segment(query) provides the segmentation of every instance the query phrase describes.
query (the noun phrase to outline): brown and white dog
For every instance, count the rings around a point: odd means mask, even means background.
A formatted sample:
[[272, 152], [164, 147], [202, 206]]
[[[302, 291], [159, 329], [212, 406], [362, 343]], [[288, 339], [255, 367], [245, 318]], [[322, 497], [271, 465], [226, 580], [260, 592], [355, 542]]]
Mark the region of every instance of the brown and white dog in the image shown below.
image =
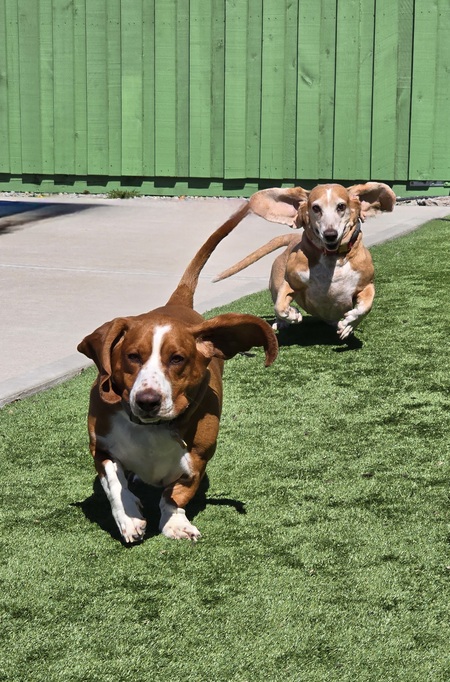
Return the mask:
[[200, 272], [216, 245], [228, 234], [247, 211], [245, 204], [205, 242], [188, 266], [177, 287], [165, 306], [138, 316], [117, 318], [104, 324], [82, 340], [77, 349], [93, 360], [98, 367], [98, 376], [91, 390], [88, 424], [90, 448], [101, 483], [111, 505], [112, 513], [124, 541], [130, 543], [141, 540], [145, 534], [146, 522], [142, 514], [140, 501], [127, 487], [127, 472], [135, 474], [145, 483], [162, 488], [160, 530], [168, 538], [197, 540], [200, 531], [186, 518], [185, 507], [196, 493], [207, 463], [215, 451], [221, 411], [223, 361], [255, 346], [264, 346], [266, 367], [275, 360], [278, 350], [276, 336], [268, 324], [255, 316], [243, 314], [224, 314], [205, 321], [193, 308], [193, 299]]
[[319, 185], [309, 191], [302, 188], [262, 190], [253, 195], [249, 202], [249, 211], [273, 222], [284, 223], [295, 229], [304, 228], [301, 235], [286, 234], [275, 238], [217, 276], [213, 281], [218, 281], [237, 273], [271, 252], [283, 246], [288, 248], [273, 262], [269, 286], [274, 304], [277, 321], [273, 328], [279, 328], [302, 321], [302, 313], [290, 304], [294, 301], [306, 312], [336, 326], [339, 338], [345, 340], [371, 309], [375, 292], [373, 280], [374, 270], [371, 255], [362, 242], [361, 221], [381, 211], [392, 211], [396, 200], [395, 193], [386, 185], [375, 181], [346, 188], [338, 184]]

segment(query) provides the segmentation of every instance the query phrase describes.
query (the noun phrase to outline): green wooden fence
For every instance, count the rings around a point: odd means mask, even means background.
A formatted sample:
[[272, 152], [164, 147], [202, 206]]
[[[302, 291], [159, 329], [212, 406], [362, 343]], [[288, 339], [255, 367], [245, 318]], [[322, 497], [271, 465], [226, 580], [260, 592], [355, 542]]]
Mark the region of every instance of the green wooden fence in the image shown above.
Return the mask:
[[450, 0], [0, 0], [0, 189], [90, 189], [96, 191], [121, 185], [155, 193], [246, 194], [263, 185], [324, 180], [381, 179], [408, 190], [412, 181], [446, 181], [450, 179]]

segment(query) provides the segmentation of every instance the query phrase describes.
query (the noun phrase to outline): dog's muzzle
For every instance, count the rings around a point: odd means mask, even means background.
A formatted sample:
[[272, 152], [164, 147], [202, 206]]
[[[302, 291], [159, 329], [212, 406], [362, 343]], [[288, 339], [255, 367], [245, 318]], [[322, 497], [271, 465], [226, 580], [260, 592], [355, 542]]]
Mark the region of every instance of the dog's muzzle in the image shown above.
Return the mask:
[[127, 401], [125, 404], [125, 409], [131, 421], [136, 424], [146, 425], [149, 424], [158, 424], [165, 420], [160, 414], [163, 401], [162, 395], [153, 389], [145, 389], [136, 394], [131, 406]]
[[339, 241], [339, 236], [337, 231], [333, 229], [326, 229], [323, 234], [323, 241], [327, 248], [331, 250], [338, 247]]
[[137, 408], [143, 417], [152, 419], [153, 418], [158, 418], [162, 403], [162, 394], [153, 389], [148, 388], [138, 392], [135, 397], [135, 403]]

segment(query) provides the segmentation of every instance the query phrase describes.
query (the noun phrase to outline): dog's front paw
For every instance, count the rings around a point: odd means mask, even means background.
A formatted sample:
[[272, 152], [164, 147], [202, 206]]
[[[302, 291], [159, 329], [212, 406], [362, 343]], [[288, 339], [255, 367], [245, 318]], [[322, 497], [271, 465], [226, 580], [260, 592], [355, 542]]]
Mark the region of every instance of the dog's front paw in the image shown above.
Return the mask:
[[135, 518], [125, 517], [121, 521], [119, 528], [124, 541], [129, 544], [143, 540], [145, 533], [147, 524], [145, 519], [141, 518]]
[[113, 509], [113, 515], [125, 543], [132, 543], [141, 541], [144, 537], [147, 523], [141, 513], [141, 501], [132, 493], [127, 488], [123, 492], [123, 508]]
[[167, 519], [167, 515], [162, 515], [160, 527], [162, 533], [167, 537], [171, 539], [188, 539], [195, 542], [202, 536], [198, 530], [187, 518], [184, 509], [178, 508], [172, 512]]
[[337, 324], [337, 331], [338, 335], [341, 340], [345, 340], [353, 333], [357, 323], [356, 319], [351, 314], [347, 313]]
[[302, 316], [301, 312], [297, 309], [291, 306], [288, 307], [288, 308], [282, 311], [276, 310], [277, 320], [273, 323], [272, 327], [274, 330], [278, 330], [289, 327], [293, 324], [299, 324], [302, 320]]

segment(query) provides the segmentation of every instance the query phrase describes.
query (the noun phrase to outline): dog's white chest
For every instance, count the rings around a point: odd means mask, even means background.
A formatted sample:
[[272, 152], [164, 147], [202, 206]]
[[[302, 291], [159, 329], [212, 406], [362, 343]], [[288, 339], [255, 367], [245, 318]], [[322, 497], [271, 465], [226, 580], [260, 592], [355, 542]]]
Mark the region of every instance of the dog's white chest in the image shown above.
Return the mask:
[[360, 274], [351, 267], [350, 263], [345, 261], [341, 264], [336, 258], [323, 255], [315, 266], [310, 269], [304, 299], [304, 306], [306, 311], [327, 321], [336, 322], [348, 311], [352, 309], [354, 304], [354, 296], [360, 280]]
[[147, 484], [159, 486], [165, 486], [176, 480], [184, 473], [190, 474], [189, 455], [182, 441], [177, 439], [169, 429], [160, 425], [141, 425], [132, 423], [124, 412], [119, 412], [114, 416], [110, 431], [106, 437], [101, 439], [109, 453], [122, 464], [124, 468], [136, 474]]

